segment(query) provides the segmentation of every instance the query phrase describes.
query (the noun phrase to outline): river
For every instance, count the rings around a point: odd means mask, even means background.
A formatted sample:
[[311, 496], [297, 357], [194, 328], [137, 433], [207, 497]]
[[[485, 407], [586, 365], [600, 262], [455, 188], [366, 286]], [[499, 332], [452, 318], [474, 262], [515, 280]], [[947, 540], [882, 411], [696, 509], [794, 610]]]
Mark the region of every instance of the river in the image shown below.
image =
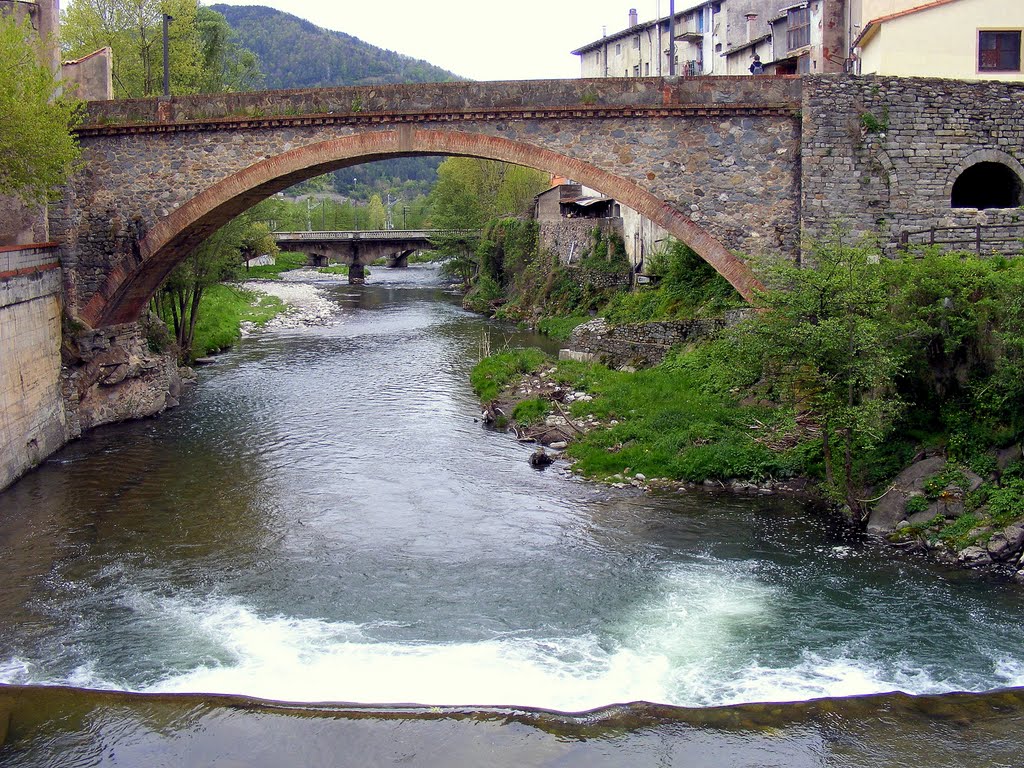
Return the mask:
[[[186, 394], [180, 407], [148, 421], [99, 429], [74, 443], [0, 495], [0, 682], [20, 686], [58, 685], [164, 694], [188, 692], [238, 694], [282, 701], [535, 708], [574, 712], [636, 700], [688, 707], [813, 699], [893, 691], [927, 694], [1024, 686], [1024, 599], [1020, 590], [862, 544], [792, 501], [686, 492], [656, 496], [582, 483], [558, 465], [538, 472], [527, 464], [530, 447], [482, 426], [467, 375], [488, 335], [490, 348], [546, 341], [465, 312], [429, 266], [374, 271], [368, 285], [322, 284], [343, 311], [329, 325], [258, 333], [200, 371], [200, 384]], [[29, 739], [0, 748], [0, 765], [10, 756], [47, 758]], [[131, 765], [102, 757], [82, 765]]]

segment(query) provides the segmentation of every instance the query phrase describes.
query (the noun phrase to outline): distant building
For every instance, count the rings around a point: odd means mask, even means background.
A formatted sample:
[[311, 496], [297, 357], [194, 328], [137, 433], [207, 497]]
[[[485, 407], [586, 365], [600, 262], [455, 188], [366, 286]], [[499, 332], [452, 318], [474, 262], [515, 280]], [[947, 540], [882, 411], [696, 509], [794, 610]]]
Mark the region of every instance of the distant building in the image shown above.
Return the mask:
[[920, 76], [962, 79], [990, 79], [1024, 81], [1022, 70], [1022, 38], [1024, 34], [1024, 3], [1020, 0], [860, 0], [862, 27], [854, 42], [858, 58], [858, 73], [913, 77]]
[[779, 3], [779, 10], [769, 19], [772, 39], [772, 65], [769, 70], [773, 74], [817, 74], [850, 71], [852, 64], [849, 42], [854, 25], [848, 0], [804, 0], [794, 3]]
[[770, 46], [764, 44], [770, 33], [769, 20], [776, 12], [782, 0], [679, 0], [674, 18], [675, 53], [673, 67], [670, 63], [671, 39], [671, 16], [665, 16], [653, 21], [639, 22], [635, 8], [629, 11], [627, 28], [585, 45], [573, 51], [581, 60], [581, 76], [585, 78], [667, 76], [673, 73], [685, 77], [718, 74], [747, 74], [755, 51], [766, 62], [771, 61]]
[[667, 232], [637, 212], [600, 193], [567, 180], [557, 178], [553, 187], [537, 196], [533, 215], [539, 224], [541, 245], [547, 251], [558, 254], [560, 262], [567, 265], [578, 263], [583, 253], [589, 247], [593, 229], [599, 228], [604, 232], [618, 235], [623, 239], [627, 256], [634, 267], [643, 265], [650, 254], [664, 246], [669, 237]]

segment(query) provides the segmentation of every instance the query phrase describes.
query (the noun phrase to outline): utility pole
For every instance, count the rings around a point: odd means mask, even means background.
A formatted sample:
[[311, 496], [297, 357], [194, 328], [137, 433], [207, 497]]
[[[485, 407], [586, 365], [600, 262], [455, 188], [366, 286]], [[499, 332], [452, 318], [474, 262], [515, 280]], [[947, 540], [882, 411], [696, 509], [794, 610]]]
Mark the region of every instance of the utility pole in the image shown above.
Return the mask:
[[170, 96], [169, 48], [169, 25], [173, 18], [170, 14], [163, 13], [163, 33], [162, 37], [163, 47], [163, 96]]

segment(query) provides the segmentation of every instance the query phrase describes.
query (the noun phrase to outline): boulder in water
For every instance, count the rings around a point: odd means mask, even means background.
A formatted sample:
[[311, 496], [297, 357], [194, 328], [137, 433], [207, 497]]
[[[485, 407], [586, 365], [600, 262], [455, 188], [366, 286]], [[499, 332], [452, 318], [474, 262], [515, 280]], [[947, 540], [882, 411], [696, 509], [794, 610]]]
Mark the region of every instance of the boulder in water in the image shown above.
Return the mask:
[[529, 462], [531, 466], [537, 469], [542, 469], [553, 463], [553, 459], [551, 455], [548, 454], [542, 446], [540, 446], [532, 453], [529, 459]]

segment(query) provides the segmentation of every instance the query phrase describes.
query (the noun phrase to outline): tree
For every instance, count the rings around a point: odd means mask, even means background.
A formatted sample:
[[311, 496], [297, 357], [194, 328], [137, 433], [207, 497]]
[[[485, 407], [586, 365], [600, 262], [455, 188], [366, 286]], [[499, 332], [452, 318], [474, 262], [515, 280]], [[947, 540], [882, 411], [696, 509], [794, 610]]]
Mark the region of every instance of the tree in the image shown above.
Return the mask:
[[170, 323], [183, 358], [190, 358], [201, 299], [206, 289], [216, 283], [236, 276], [243, 258], [267, 253], [276, 254], [278, 250], [266, 224], [256, 221], [247, 213], [237, 217], [209, 237], [172, 271], [154, 298], [156, 313]]
[[61, 30], [62, 47], [66, 55], [76, 58], [108, 45], [113, 51], [113, 79], [116, 95], [125, 98], [158, 95], [162, 90], [162, 28], [164, 13], [173, 17], [168, 33], [171, 91], [175, 93], [238, 91], [253, 87], [261, 78], [256, 56], [235, 43], [234, 35], [223, 16], [207, 8], [199, 7], [196, 0], [78, 0], [62, 14]]
[[203, 64], [200, 74], [199, 91], [204, 93], [223, 92], [238, 92], [254, 90], [262, 84], [264, 79], [256, 54], [237, 43], [237, 36], [223, 15], [201, 5], [197, 12], [196, 21]]
[[788, 403], [820, 426], [826, 483], [858, 515], [864, 512], [854, 471], [855, 454], [869, 450], [887, 437], [904, 405], [896, 393], [897, 378], [905, 363], [907, 353], [898, 343], [902, 325], [894, 318], [887, 274], [890, 265], [865, 244], [847, 245], [838, 231], [828, 240], [813, 248], [813, 265], [802, 268], [788, 262], [773, 264], [766, 273], [768, 289], [756, 297], [759, 313], [727, 334], [751, 380], [759, 378], [774, 397]]
[[[456, 157], [447, 159], [438, 167], [438, 180], [430, 194], [431, 224], [438, 229], [459, 229], [482, 230], [488, 221], [511, 215], [521, 215], [526, 211], [535, 196], [548, 187], [548, 175], [532, 169], [489, 160]], [[459, 278], [467, 288], [478, 275], [480, 260], [477, 250], [478, 238], [468, 238], [464, 236], [447, 236], [436, 239], [435, 245], [443, 260], [448, 273]]]
[[384, 230], [386, 219], [386, 210], [380, 195], [375, 194], [371, 197], [367, 207], [367, 229], [372, 230]]
[[438, 167], [438, 180], [431, 194], [432, 218], [435, 227], [445, 229], [480, 229], [488, 220], [524, 214], [536, 195], [548, 188], [548, 176], [540, 171], [491, 160], [457, 157], [447, 159]]
[[18, 23], [10, 16], [0, 14], [0, 192], [15, 195], [28, 204], [42, 203], [65, 181], [79, 153], [78, 145], [70, 130], [77, 117], [78, 102], [67, 96], [57, 96], [59, 84], [53, 73], [43, 64], [37, 50], [38, 38], [28, 23]]

